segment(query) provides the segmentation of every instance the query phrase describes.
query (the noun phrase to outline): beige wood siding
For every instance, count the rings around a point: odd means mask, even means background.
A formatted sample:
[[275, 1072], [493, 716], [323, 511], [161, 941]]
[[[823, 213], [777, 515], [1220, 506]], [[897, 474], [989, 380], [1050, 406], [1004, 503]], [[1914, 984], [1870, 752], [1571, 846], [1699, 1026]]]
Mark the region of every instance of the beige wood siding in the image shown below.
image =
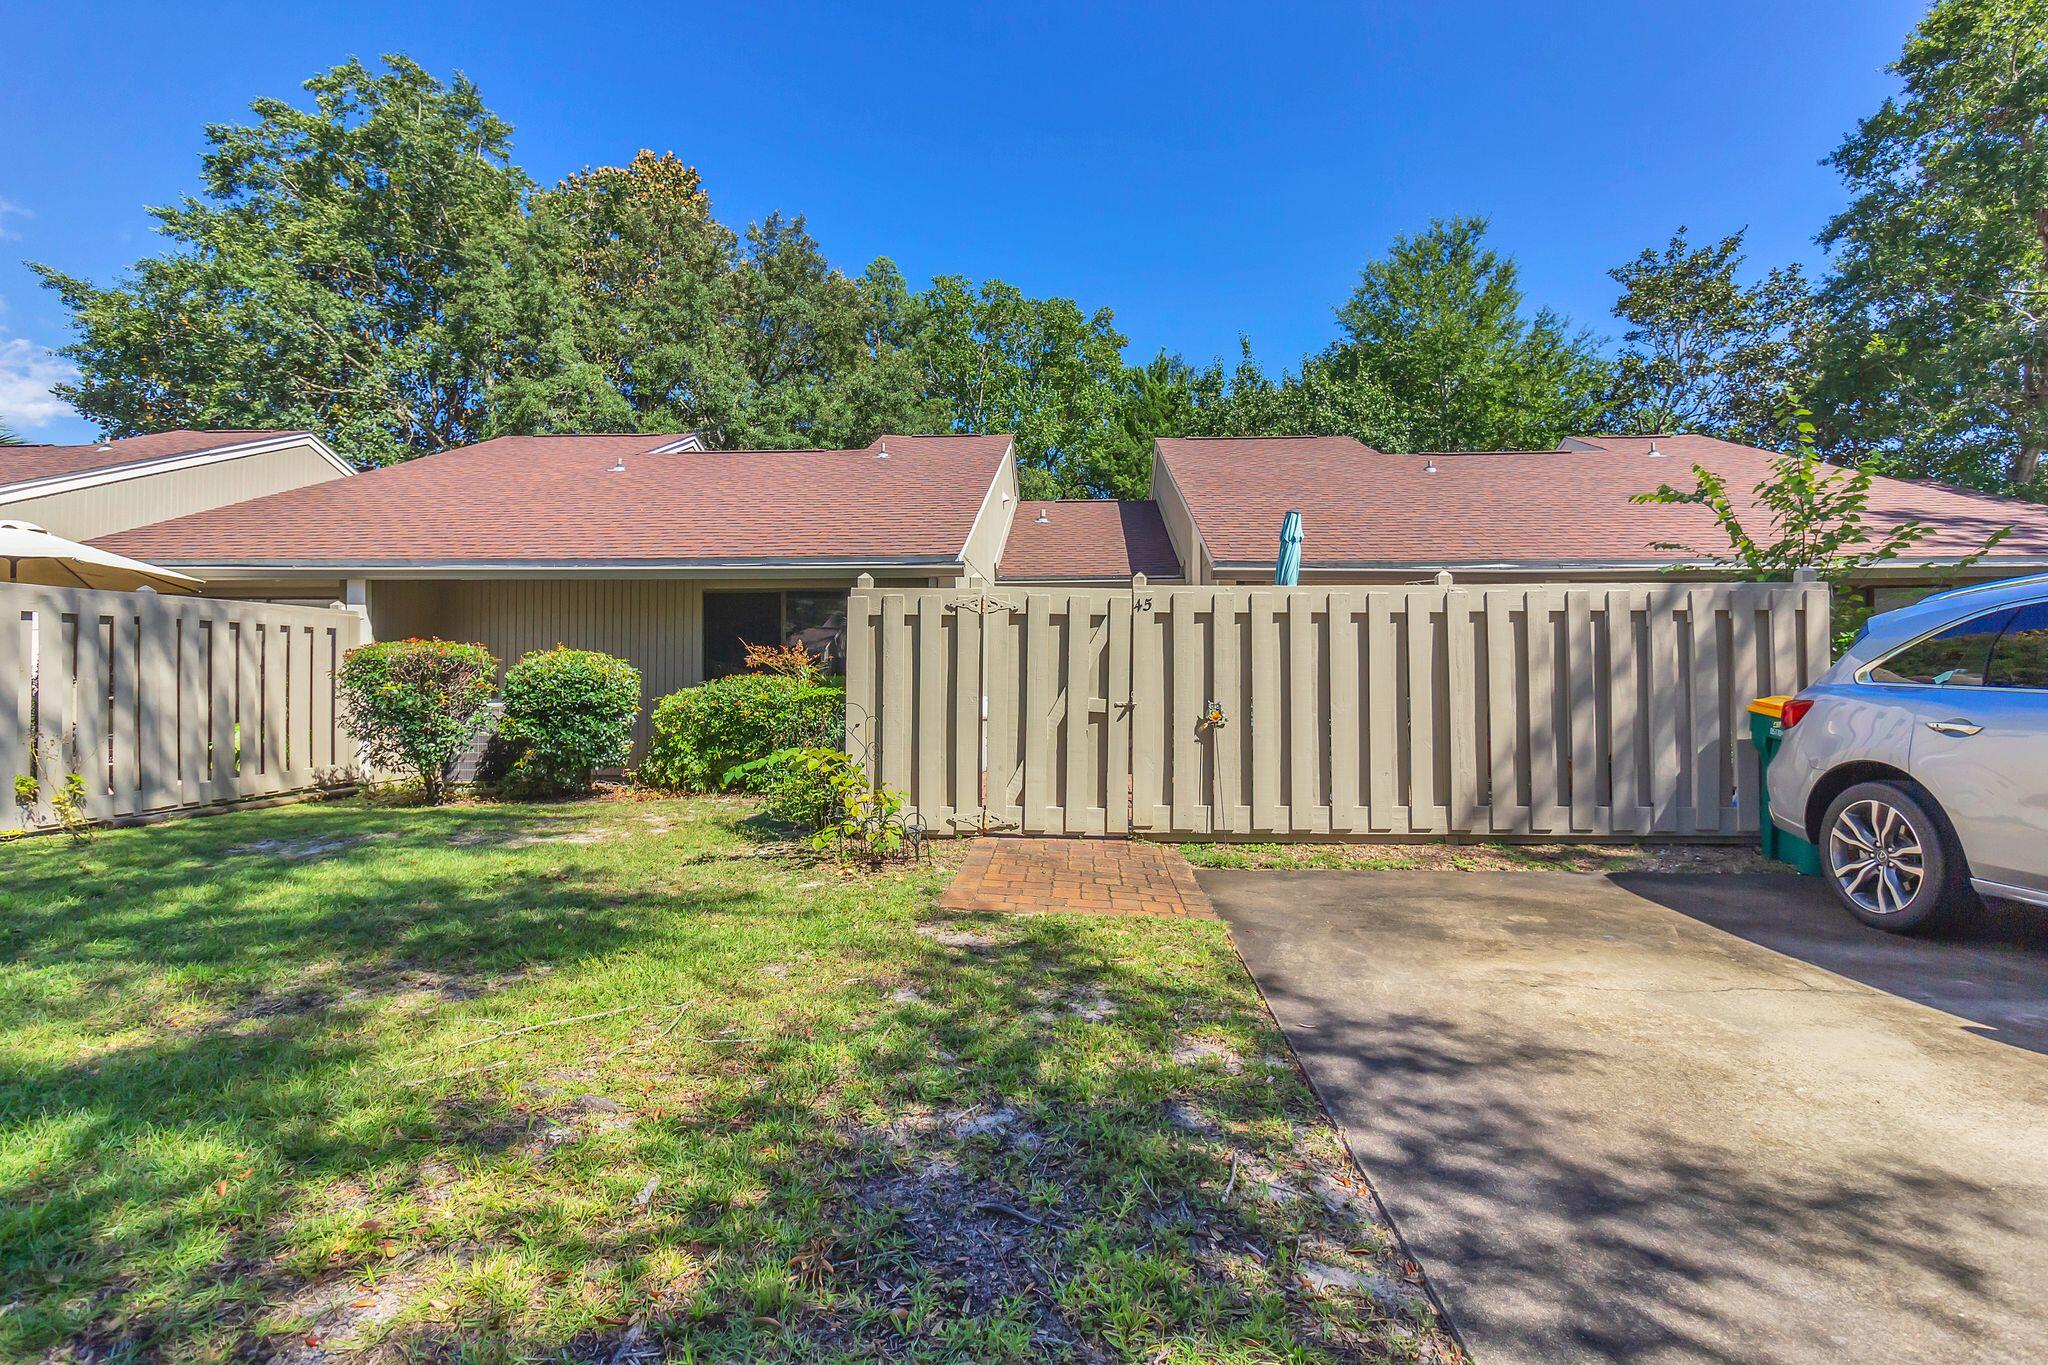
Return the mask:
[[561, 646], [600, 651], [628, 660], [641, 671], [643, 682], [642, 712], [636, 727], [636, 750], [645, 748], [652, 705], [661, 697], [701, 680], [701, 584], [687, 580], [542, 579], [538, 580], [374, 581], [370, 586], [370, 607], [374, 633], [379, 640], [421, 636], [482, 643], [507, 667], [529, 652]]
[[985, 582], [995, 582], [998, 567], [1017, 507], [1018, 489], [1014, 457], [1006, 455], [967, 539], [962, 554], [965, 573], [979, 576]]
[[852, 590], [852, 577], [775, 580], [600, 579], [373, 580], [368, 587], [373, 634], [379, 639], [434, 637], [484, 644], [506, 666], [530, 651], [559, 645], [602, 651], [628, 660], [643, 673], [643, 709], [636, 731], [636, 755], [645, 751], [652, 707], [663, 696], [702, 681], [702, 593], [707, 590]]
[[345, 476], [313, 446], [304, 443], [185, 468], [136, 473], [68, 491], [10, 501], [0, 493], [0, 519], [29, 521], [71, 539], [83, 540]]
[[1190, 585], [1200, 585], [1211, 581], [1212, 575], [1207, 551], [1190, 512], [1165, 463], [1155, 448], [1151, 480], [1152, 496], [1159, 509], [1181, 565], [1183, 581]]

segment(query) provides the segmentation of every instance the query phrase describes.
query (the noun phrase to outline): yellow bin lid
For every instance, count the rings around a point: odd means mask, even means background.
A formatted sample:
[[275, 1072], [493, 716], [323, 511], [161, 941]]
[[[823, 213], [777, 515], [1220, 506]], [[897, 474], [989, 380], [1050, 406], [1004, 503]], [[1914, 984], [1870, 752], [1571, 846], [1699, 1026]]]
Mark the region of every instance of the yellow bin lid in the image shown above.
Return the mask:
[[1776, 695], [1756, 699], [1746, 708], [1750, 713], [1762, 715], [1775, 720], [1782, 720], [1784, 706], [1792, 699], [1789, 695]]

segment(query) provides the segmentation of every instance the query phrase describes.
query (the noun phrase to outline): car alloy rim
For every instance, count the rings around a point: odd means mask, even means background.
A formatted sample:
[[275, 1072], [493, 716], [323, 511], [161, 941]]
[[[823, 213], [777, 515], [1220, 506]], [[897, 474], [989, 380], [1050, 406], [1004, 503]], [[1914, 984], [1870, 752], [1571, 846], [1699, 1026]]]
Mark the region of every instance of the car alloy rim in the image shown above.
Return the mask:
[[1830, 862], [1833, 876], [1845, 895], [1858, 906], [1878, 916], [1902, 912], [1918, 893], [1925, 875], [1922, 842], [1910, 819], [1897, 808], [1881, 800], [1868, 799], [1843, 808], [1830, 831]]

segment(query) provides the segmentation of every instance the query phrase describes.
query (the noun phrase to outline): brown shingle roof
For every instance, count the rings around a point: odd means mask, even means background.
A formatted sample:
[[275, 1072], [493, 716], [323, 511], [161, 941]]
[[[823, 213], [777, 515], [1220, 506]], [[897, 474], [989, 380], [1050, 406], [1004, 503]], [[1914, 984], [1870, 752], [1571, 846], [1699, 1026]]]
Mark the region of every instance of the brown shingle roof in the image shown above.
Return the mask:
[[123, 553], [164, 564], [354, 566], [433, 564], [635, 564], [955, 561], [1010, 444], [1009, 436], [889, 436], [860, 451], [651, 452], [675, 435], [505, 436], [358, 475], [121, 532], [98, 542]]
[[283, 430], [173, 430], [90, 444], [0, 447], [0, 487], [49, 478], [111, 469], [126, 465], [214, 451], [307, 433]]
[[1003, 581], [1126, 580], [1140, 572], [1155, 580], [1179, 579], [1182, 569], [1156, 502], [1088, 500], [1019, 503], [997, 573]]
[[[1653, 438], [1598, 436], [1572, 442], [1588, 448], [1535, 452], [1385, 454], [1347, 437], [1160, 439], [1158, 450], [1216, 565], [1254, 567], [1274, 562], [1282, 517], [1290, 509], [1303, 512], [1306, 567], [1366, 566], [1652, 564], [1688, 558], [1652, 545], [1672, 541], [1710, 552], [1726, 549], [1726, 537], [1703, 507], [1632, 504], [1629, 497], [1664, 483], [1689, 488], [1695, 463], [1722, 475], [1753, 525], [1763, 523], [1749, 491], [1768, 474], [1773, 454], [1700, 435], [1654, 437], [1659, 457], [1648, 455]], [[2015, 532], [1994, 551], [1994, 558], [2048, 559], [2048, 507], [1937, 484], [1876, 478], [1867, 515], [1874, 528], [1917, 519], [1936, 529], [1913, 550], [1912, 559], [1953, 558], [1974, 550], [1992, 530], [2010, 524]]]

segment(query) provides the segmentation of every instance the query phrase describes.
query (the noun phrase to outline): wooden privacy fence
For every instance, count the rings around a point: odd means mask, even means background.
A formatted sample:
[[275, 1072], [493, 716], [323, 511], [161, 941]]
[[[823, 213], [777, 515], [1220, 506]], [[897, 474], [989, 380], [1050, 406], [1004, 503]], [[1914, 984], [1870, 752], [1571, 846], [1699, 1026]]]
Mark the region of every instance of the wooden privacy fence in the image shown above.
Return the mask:
[[1755, 763], [1744, 710], [1755, 696], [1798, 690], [1829, 663], [1829, 595], [1825, 586], [1700, 583], [1366, 588], [1147, 588], [1140, 579], [1132, 589], [858, 589], [849, 601], [848, 748], [880, 782], [901, 791], [934, 831], [1194, 836], [1421, 835], [1738, 835], [1756, 830]]
[[[344, 652], [364, 639], [365, 622], [350, 610], [0, 584], [0, 776], [11, 788], [0, 803], [0, 830], [52, 824], [50, 798], [73, 772], [84, 779], [84, 814], [98, 822], [227, 803], [349, 780], [355, 771], [355, 746], [338, 728], [334, 672]], [[14, 778], [33, 775], [38, 799], [22, 805]]]

